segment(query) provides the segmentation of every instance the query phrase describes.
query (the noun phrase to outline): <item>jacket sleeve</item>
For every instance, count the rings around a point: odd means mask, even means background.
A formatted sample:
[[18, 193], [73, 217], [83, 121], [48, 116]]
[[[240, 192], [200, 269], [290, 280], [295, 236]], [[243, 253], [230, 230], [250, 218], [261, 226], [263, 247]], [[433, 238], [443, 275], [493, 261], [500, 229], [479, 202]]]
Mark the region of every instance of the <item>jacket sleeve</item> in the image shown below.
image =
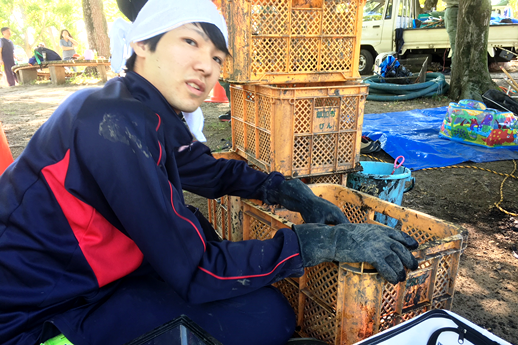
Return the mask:
[[208, 147], [202, 143], [194, 142], [190, 149], [176, 153], [176, 160], [182, 184], [183, 189], [210, 199], [216, 198], [226, 195], [230, 195], [253, 199], [265, 200], [265, 195], [266, 189], [277, 188], [284, 179], [283, 175], [277, 172], [273, 172], [269, 174], [264, 173], [249, 167], [246, 162], [238, 160], [216, 159], [212, 156]]
[[[193, 213], [183, 204], [180, 191], [171, 183], [163, 163], [163, 144], [158, 140], [156, 123], [143, 124], [114, 113], [103, 115], [98, 122], [90, 121], [81, 124], [74, 134], [74, 152], [70, 155], [76, 166], [69, 170], [70, 180], [67, 187], [99, 211], [110, 222], [134, 241], [146, 260], [175, 291], [185, 299], [193, 303], [200, 303], [229, 298], [245, 294], [289, 276], [299, 276], [304, 272], [300, 257], [298, 241], [294, 232], [289, 229], [280, 229], [272, 239], [264, 241], [253, 240], [237, 242], [210, 242], [206, 240], [200, 225]], [[218, 168], [220, 164], [226, 166], [221, 169], [221, 174], [229, 169], [227, 164], [217, 163], [212, 157], [212, 162], [203, 167]], [[242, 166], [236, 169], [236, 173], [246, 173], [248, 169]], [[262, 174], [254, 183], [259, 185], [266, 175]], [[237, 176], [232, 183], [243, 183], [243, 179]], [[83, 175], [81, 179], [74, 178], [74, 173]], [[261, 174], [249, 174], [256, 177]]]

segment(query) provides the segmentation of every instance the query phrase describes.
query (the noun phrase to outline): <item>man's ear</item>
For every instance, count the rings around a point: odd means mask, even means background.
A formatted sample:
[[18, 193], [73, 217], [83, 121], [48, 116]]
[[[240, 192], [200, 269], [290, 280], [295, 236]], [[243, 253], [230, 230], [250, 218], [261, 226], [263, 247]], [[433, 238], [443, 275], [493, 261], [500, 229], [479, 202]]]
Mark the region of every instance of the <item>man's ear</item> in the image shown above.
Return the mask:
[[134, 51], [136, 55], [140, 57], [144, 57], [148, 54], [149, 50], [146, 48], [148, 48], [144, 42], [131, 42], [130, 45]]

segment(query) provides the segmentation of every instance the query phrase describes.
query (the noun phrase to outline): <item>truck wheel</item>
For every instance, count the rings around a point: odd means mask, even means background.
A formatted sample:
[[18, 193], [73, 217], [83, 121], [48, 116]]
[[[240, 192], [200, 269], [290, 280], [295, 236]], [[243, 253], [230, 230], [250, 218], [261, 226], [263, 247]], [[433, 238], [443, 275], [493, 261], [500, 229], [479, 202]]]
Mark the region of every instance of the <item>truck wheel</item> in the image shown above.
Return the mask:
[[371, 74], [372, 72], [374, 59], [370, 51], [363, 49], [360, 50], [359, 63], [359, 73], [362, 75]]

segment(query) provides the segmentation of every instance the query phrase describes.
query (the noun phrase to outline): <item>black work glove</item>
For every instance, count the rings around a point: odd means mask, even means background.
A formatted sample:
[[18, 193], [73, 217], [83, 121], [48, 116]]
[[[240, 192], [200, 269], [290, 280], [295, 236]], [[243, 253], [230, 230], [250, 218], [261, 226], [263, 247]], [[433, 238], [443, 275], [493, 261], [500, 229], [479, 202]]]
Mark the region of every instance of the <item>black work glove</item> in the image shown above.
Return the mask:
[[343, 223], [349, 223], [349, 221], [340, 208], [330, 202], [315, 195], [308, 186], [301, 181], [296, 179], [283, 181], [277, 189], [268, 191], [267, 200], [268, 204], [279, 204], [289, 210], [299, 212], [305, 223], [340, 224]]
[[414, 270], [418, 267], [417, 261], [409, 250], [418, 248], [418, 242], [403, 232], [385, 226], [370, 224], [343, 224], [332, 226], [321, 224], [303, 224], [292, 226], [298, 237], [304, 267], [310, 267], [321, 263], [334, 261], [355, 263], [360, 262], [366, 262], [372, 265], [390, 283], [394, 284], [406, 280], [406, 273], [404, 267]]

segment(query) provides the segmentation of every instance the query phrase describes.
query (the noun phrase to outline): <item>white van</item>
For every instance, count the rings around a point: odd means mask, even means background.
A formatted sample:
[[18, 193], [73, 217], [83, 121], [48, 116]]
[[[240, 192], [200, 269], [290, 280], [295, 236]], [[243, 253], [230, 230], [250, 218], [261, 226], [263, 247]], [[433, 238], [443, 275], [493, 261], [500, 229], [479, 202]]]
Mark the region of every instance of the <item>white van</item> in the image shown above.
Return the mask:
[[[367, 0], [364, 8], [359, 66], [360, 74], [371, 74], [375, 59], [378, 54], [397, 51], [395, 41], [396, 29], [401, 28], [404, 43], [400, 50], [403, 57], [421, 56], [425, 55], [443, 64], [448, 57], [446, 53], [450, 46], [448, 35], [444, 27], [429, 25], [417, 27], [420, 22], [418, 18], [421, 11], [416, 5], [417, 1], [411, 0]], [[513, 53], [518, 53], [518, 24], [506, 24], [490, 25], [487, 50], [490, 57], [504, 61], [508, 61], [508, 57], [516, 57]], [[508, 15], [510, 10], [509, 6], [493, 6], [493, 14]], [[437, 17], [435, 22], [439, 24], [442, 18]], [[502, 58], [505, 54], [507, 59]]]

